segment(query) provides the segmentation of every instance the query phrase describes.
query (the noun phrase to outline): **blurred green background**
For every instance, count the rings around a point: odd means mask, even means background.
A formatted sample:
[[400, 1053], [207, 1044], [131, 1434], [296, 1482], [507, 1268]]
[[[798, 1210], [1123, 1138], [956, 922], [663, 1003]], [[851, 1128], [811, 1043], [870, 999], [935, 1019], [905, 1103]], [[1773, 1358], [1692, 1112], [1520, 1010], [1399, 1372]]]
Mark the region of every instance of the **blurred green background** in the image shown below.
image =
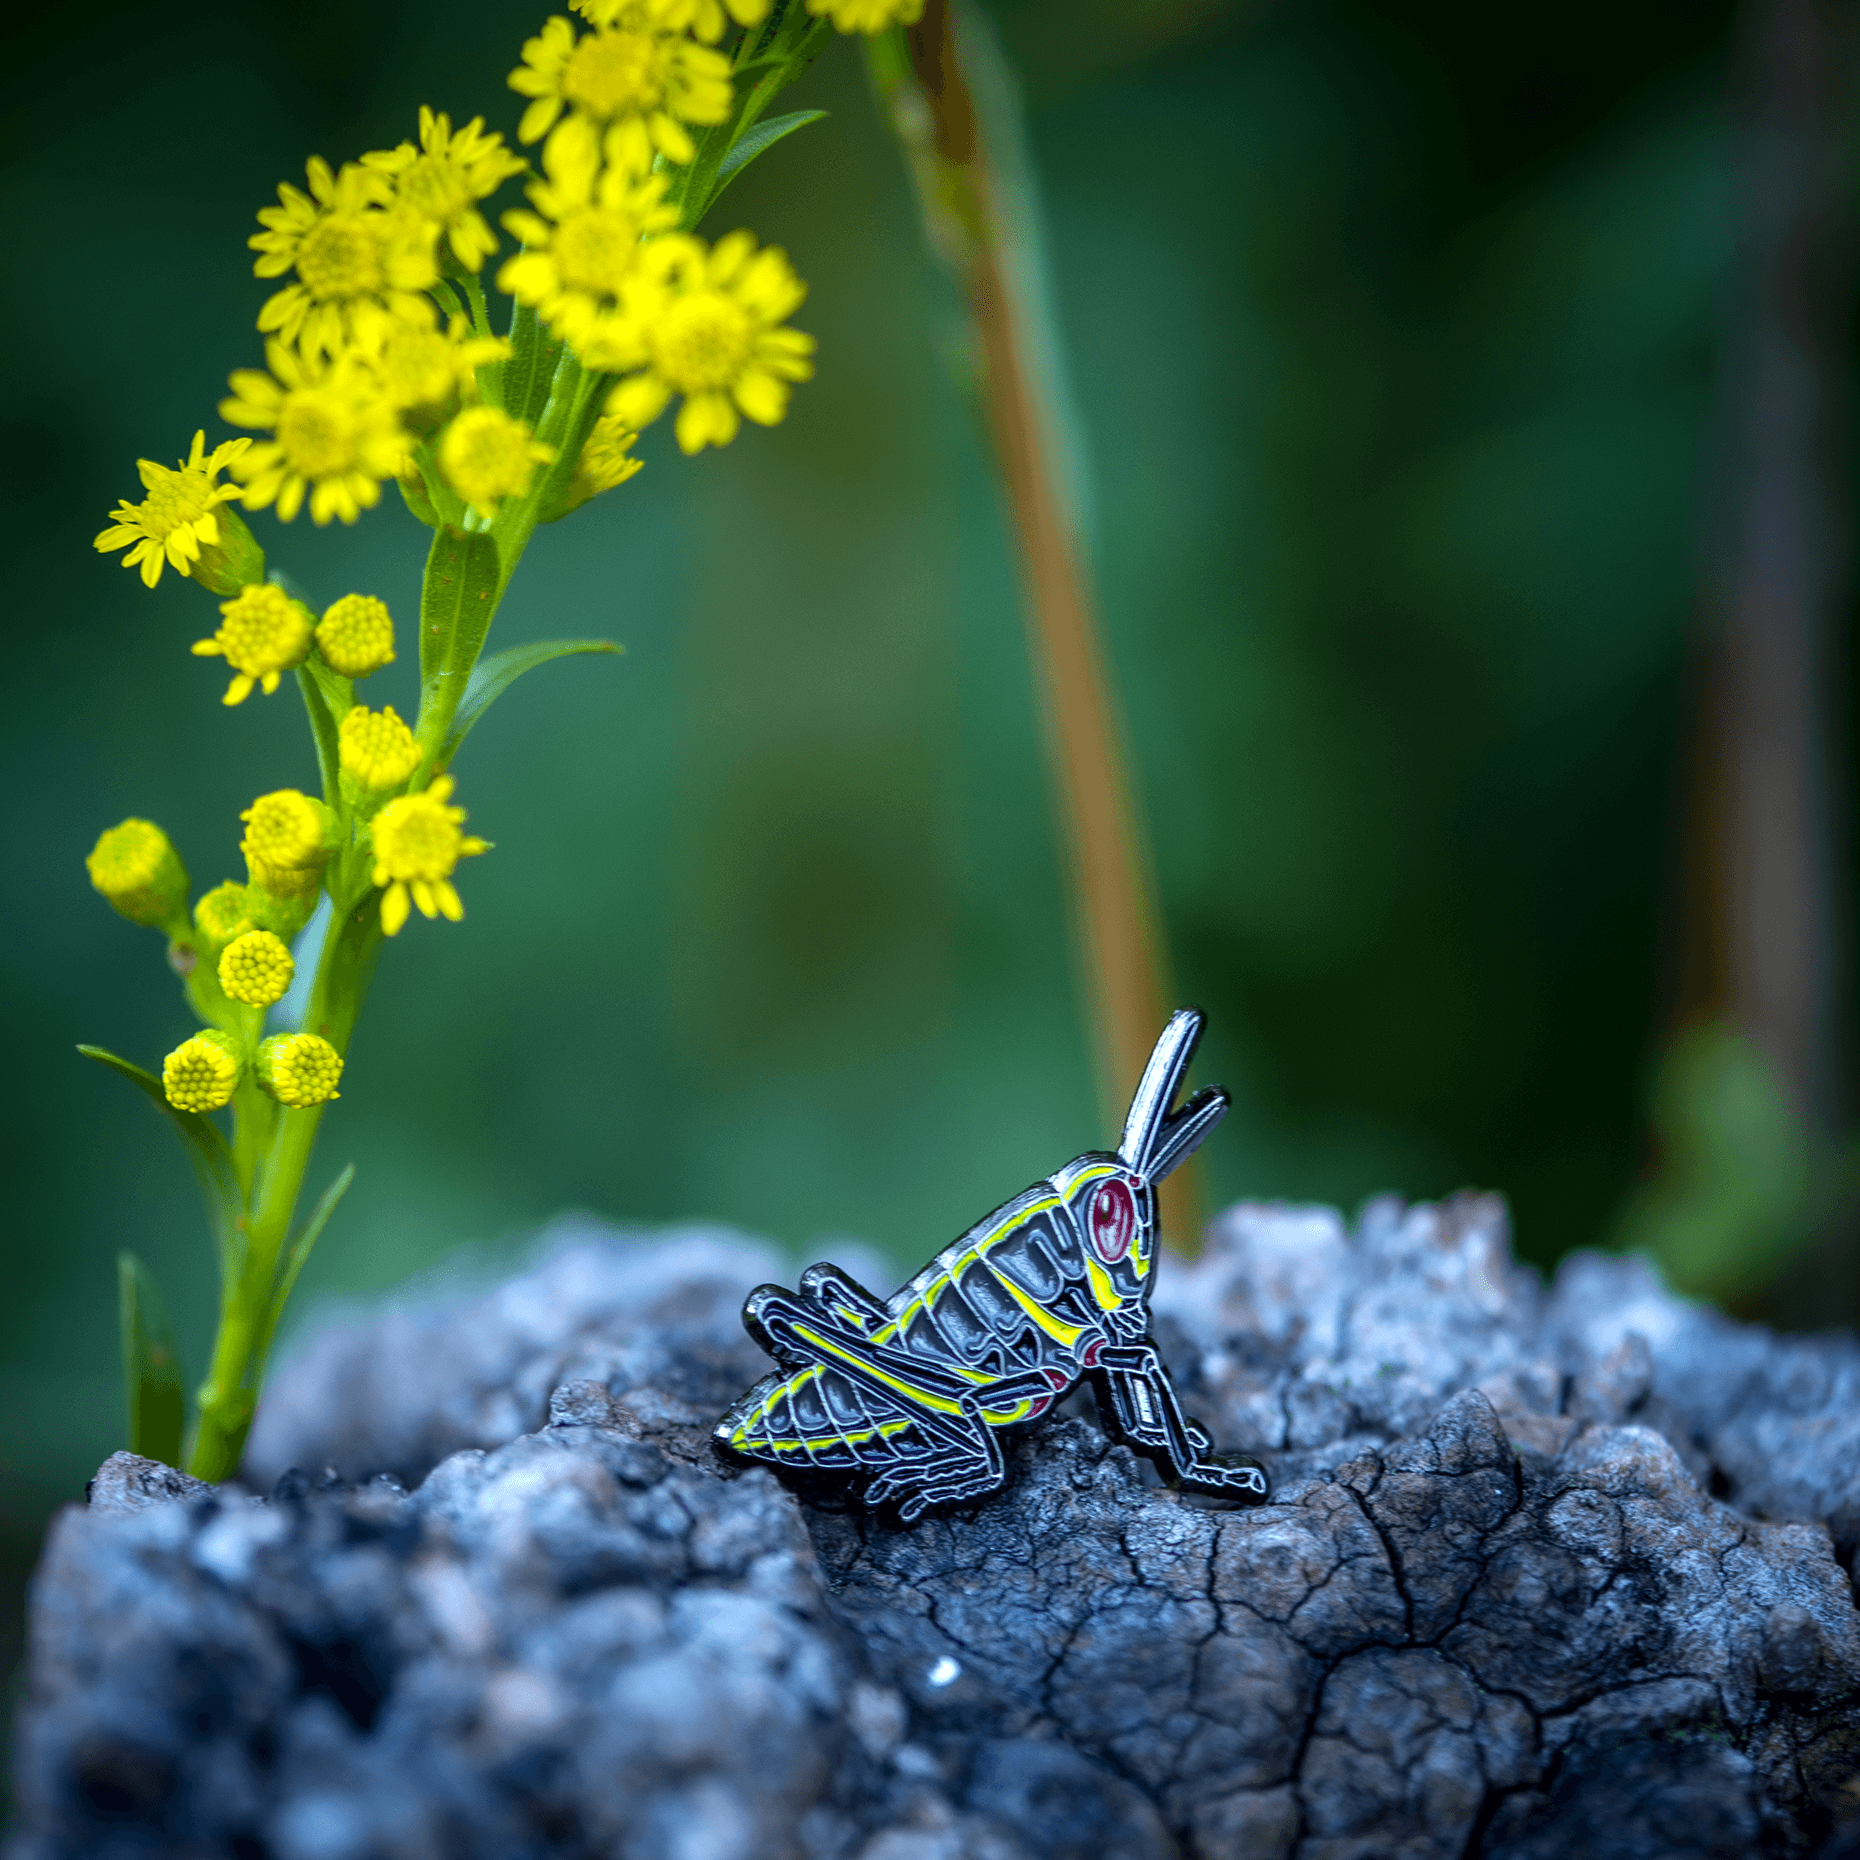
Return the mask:
[[[1706, 425], [1733, 213], [1726, 106], [1727, 10], [1658, 0], [1513, 17], [1488, 7], [1361, 0], [999, 0], [992, 13], [1024, 95], [1090, 481], [1091, 541], [1182, 993], [1214, 1016], [1201, 1073], [1231, 1086], [1237, 1107], [1208, 1153], [1216, 1199], [1504, 1190], [1533, 1260], [1603, 1237], [1642, 1170]], [[415, 924], [385, 957], [311, 1187], [353, 1159], [358, 1182], [303, 1278], [297, 1303], [387, 1287], [465, 1244], [508, 1247], [565, 1206], [633, 1223], [712, 1217], [801, 1248], [856, 1234], [911, 1264], [1035, 1174], [1100, 1140], [1016, 587], [987, 458], [946, 357], [957, 317], [851, 44], [839, 41], [793, 99], [832, 113], [750, 171], [717, 217], [785, 245], [809, 284], [821, 369], [783, 426], [689, 462], [654, 428], [639, 478], [534, 546], [497, 626], [500, 640], [607, 632], [629, 655], [537, 672], [471, 741], [458, 795], [498, 849], [466, 873], [463, 926]], [[13, 17], [0, 63], [0, 472], [5, 472], [6, 1124], [10, 1152], [0, 1324], [0, 1539], [17, 1578], [47, 1515], [119, 1441], [114, 1251], [133, 1244], [164, 1282], [195, 1374], [207, 1341], [213, 1269], [179, 1146], [137, 1097], [71, 1051], [84, 1038], [152, 1064], [190, 1025], [155, 938], [116, 918], [89, 889], [81, 859], [98, 830], [132, 812], [164, 823], [202, 886], [236, 872], [237, 809], [314, 771], [292, 698], [219, 707], [223, 676], [185, 651], [211, 625], [208, 596], [169, 575], [154, 595], [89, 545], [141, 454], [171, 463], [258, 347], [246, 235], [281, 177], [403, 137], [420, 101], [515, 128], [504, 76], [541, 13], [484, 0], [273, 7], [101, 2]], [[394, 504], [349, 530], [255, 521], [273, 560], [324, 600], [357, 588], [412, 614], [426, 533]], [[406, 661], [369, 688], [412, 714]]]

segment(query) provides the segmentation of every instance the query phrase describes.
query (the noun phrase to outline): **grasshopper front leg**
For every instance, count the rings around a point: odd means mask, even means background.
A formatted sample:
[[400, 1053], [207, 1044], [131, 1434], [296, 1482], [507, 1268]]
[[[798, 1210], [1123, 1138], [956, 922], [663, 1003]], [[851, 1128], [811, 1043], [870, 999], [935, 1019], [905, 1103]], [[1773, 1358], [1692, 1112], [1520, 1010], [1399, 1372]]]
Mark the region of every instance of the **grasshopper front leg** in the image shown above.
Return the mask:
[[1252, 1504], [1264, 1502], [1268, 1492], [1264, 1471], [1254, 1463], [1236, 1456], [1232, 1464], [1210, 1458], [1211, 1441], [1205, 1432], [1183, 1415], [1171, 1376], [1152, 1344], [1106, 1347], [1099, 1353], [1094, 1381], [1116, 1435], [1154, 1460], [1172, 1482], [1186, 1490]]

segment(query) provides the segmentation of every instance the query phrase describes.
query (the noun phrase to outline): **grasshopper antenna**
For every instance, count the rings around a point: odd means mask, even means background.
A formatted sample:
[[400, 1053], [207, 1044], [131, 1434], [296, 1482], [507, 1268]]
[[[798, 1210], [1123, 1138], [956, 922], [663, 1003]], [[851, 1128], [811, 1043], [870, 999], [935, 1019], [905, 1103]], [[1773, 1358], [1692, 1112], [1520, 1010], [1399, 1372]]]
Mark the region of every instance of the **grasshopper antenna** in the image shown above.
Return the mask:
[[1225, 1113], [1229, 1102], [1227, 1094], [1218, 1088], [1203, 1090], [1172, 1116], [1168, 1110], [1185, 1075], [1205, 1025], [1205, 1016], [1199, 1009], [1185, 1008], [1174, 1014], [1156, 1044], [1131, 1102], [1118, 1152], [1122, 1161], [1135, 1173], [1152, 1183], [1163, 1178], [1195, 1149]]

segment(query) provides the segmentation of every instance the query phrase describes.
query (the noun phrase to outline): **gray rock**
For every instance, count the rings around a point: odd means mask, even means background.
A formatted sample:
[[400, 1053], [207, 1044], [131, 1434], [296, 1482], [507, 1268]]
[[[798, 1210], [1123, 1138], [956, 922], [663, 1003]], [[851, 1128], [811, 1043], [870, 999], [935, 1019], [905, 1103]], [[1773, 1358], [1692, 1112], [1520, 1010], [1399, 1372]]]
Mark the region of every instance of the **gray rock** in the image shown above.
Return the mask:
[[1325, 1860], [1854, 1853], [1860, 1830], [1860, 1625], [1840, 1550], [1860, 1536], [1860, 1344], [1774, 1337], [1672, 1299], [1636, 1261], [1580, 1255], [1548, 1287], [1511, 1262], [1500, 1204], [1469, 1198], [1437, 1208], [1373, 1205], [1352, 1236], [1328, 1211], [1238, 1208], [1198, 1262], [1164, 1269], [1157, 1328], [1191, 1404], [1223, 1446], [1260, 1451], [1276, 1476], [1273, 1503], [1247, 1512], [1179, 1498], [1076, 1412], [1021, 1437], [1002, 1494], [903, 1531], [859, 1511], [804, 1504], [759, 1469], [734, 1476], [710, 1461], [702, 1426], [764, 1364], [736, 1320], [742, 1292], [782, 1267], [749, 1249], [691, 1236], [654, 1248], [583, 1234], [511, 1284], [349, 1323], [306, 1345], [275, 1381], [250, 1467], [332, 1466], [258, 1499], [115, 1456], [53, 1530], [35, 1587], [12, 1860], [227, 1854], [310, 1860], [617, 1855], [640, 1860], [1016, 1860], [1065, 1855]]
[[107, 1458], [86, 1488], [87, 1505], [98, 1511], [131, 1511], [205, 1494], [213, 1489], [210, 1485], [162, 1463], [121, 1450]]

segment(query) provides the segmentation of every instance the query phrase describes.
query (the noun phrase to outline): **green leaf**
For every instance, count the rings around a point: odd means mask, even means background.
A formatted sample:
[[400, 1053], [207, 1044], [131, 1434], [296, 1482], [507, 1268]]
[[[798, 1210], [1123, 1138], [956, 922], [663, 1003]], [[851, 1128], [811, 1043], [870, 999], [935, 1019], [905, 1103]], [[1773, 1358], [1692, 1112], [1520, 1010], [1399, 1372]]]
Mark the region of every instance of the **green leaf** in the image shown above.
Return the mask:
[[345, 1167], [320, 1198], [284, 1258], [268, 1310], [263, 1336], [254, 1356], [254, 1375], [262, 1370], [274, 1335], [296, 1280], [329, 1219], [354, 1180], [356, 1167], [351, 1163]]
[[236, 1263], [243, 1249], [245, 1202], [235, 1174], [230, 1150], [221, 1131], [206, 1116], [178, 1109], [169, 1103], [158, 1078], [101, 1047], [80, 1044], [77, 1051], [119, 1073], [140, 1089], [171, 1122], [182, 1139], [199, 1182], [220, 1247], [223, 1273]]
[[689, 230], [698, 224], [733, 178], [779, 140], [826, 115], [822, 110], [800, 111], [764, 122], [757, 121], [760, 111], [797, 73], [789, 72], [790, 58], [783, 57], [738, 69], [739, 86], [744, 73], [768, 64], [769, 74], [739, 97], [737, 117], [729, 124], [716, 126], [700, 139], [696, 158], [683, 173], [671, 196], [680, 213], [680, 227]]
[[118, 1252], [119, 1301], [128, 1429], [128, 1448], [133, 1453], [174, 1466], [180, 1465], [184, 1411], [179, 1361], [166, 1308], [152, 1276], [132, 1252]]
[[420, 727], [422, 744], [430, 750], [450, 734], [450, 725], [494, 615], [501, 588], [500, 556], [495, 540], [484, 532], [463, 532], [447, 528], [434, 535], [422, 592], [420, 627], [422, 686]]
[[[543, 415], [563, 345], [542, 324], [534, 308], [520, 304], [514, 307], [509, 334], [512, 354], [503, 362], [486, 365], [478, 371], [488, 397], [497, 399], [508, 412], [535, 427]], [[488, 379], [494, 369], [498, 371], [494, 397]]]
[[756, 124], [746, 131], [722, 159], [711, 198], [713, 202], [726, 186], [751, 163], [776, 143], [805, 126], [824, 119], [828, 113], [818, 108], [791, 113]]
[[453, 720], [453, 724], [439, 766], [449, 762], [468, 733], [502, 693], [527, 671], [560, 657], [581, 654], [615, 655], [625, 650], [614, 641], [585, 639], [542, 642], [507, 649], [482, 661], [474, 669]]
[[352, 682], [331, 670], [318, 659], [310, 659], [296, 668], [296, 674], [315, 743], [325, 803], [334, 808], [339, 805], [340, 756], [338, 726], [353, 704]]

